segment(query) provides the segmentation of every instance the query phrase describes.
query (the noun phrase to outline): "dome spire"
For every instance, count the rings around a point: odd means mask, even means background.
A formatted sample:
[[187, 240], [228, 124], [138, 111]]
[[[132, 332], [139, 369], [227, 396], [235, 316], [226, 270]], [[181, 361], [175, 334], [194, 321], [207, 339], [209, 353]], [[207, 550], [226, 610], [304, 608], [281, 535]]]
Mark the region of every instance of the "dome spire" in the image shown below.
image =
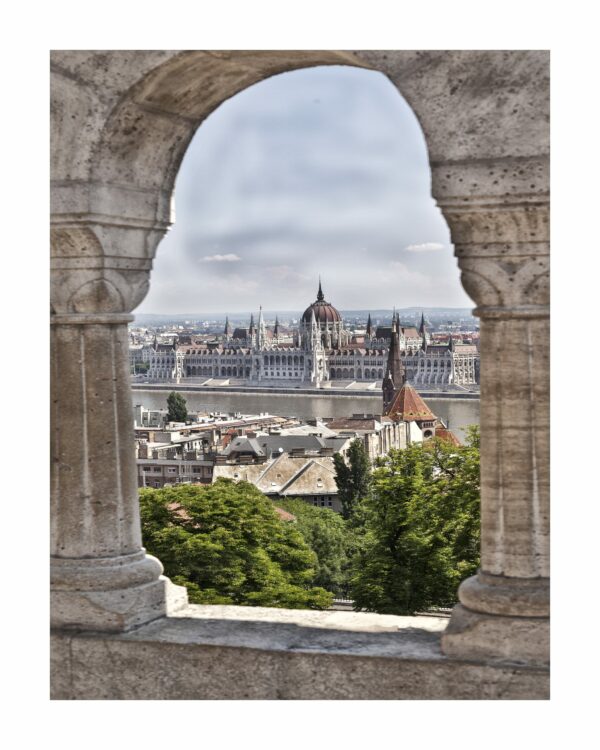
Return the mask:
[[321, 279], [319, 275], [319, 285], [317, 297], [317, 301], [323, 301], [324, 299], [324, 295], [322, 290]]

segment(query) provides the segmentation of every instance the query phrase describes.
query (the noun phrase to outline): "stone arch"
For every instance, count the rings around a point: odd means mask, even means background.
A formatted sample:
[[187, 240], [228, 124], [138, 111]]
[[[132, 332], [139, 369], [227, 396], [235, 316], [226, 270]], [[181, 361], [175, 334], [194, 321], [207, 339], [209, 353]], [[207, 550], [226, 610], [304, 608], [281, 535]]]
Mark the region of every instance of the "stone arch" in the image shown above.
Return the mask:
[[[487, 655], [538, 664], [546, 661], [548, 564], [547, 447], [548, 231], [548, 56], [545, 51], [481, 51], [267, 52], [53, 52], [53, 100], [52, 217], [54, 228], [79, 227], [97, 240], [73, 245], [66, 230], [53, 243], [53, 349], [69, 377], [53, 378], [54, 429], [71, 429], [70, 441], [60, 441], [53, 465], [53, 581], [58, 581], [54, 626], [98, 630], [137, 626], [165, 600], [159, 589], [160, 565], [142, 553], [139, 531], [139, 516], [131, 471], [134, 451], [121, 427], [132, 419], [126, 360], [126, 315], [143, 299], [155, 250], [171, 221], [171, 194], [181, 159], [198, 125], [225, 99], [268, 76], [306, 66], [345, 63], [385, 72], [403, 95], [422, 124], [432, 168], [432, 193], [449, 225], [465, 288], [476, 303], [481, 322], [482, 360], [491, 364], [485, 374], [488, 412], [500, 414], [499, 421], [482, 425], [482, 554], [480, 574], [461, 585], [461, 610], [456, 610], [443, 646], [446, 655], [483, 660]], [[94, 378], [103, 392], [92, 447], [121, 445], [122, 455], [115, 458], [107, 446], [106, 461], [86, 464], [79, 452], [82, 419], [65, 421], [60, 408], [71, 397], [66, 384], [84, 384]], [[538, 343], [534, 352], [515, 352], [510, 374], [515, 396], [510, 412], [519, 414], [528, 437], [515, 448], [502, 412], [504, 366], [496, 367], [498, 350], [507, 336], [526, 335]], [[101, 344], [104, 354], [95, 361], [93, 373], [84, 359], [70, 356], [74, 327], [83, 347]], [[522, 640], [516, 632], [527, 617], [534, 620]], [[86, 620], [69, 621], [70, 613], [86, 612]], [[481, 631], [500, 635], [472, 638], [482, 622]], [[101, 522], [91, 516], [88, 500], [96, 506]], [[113, 391], [120, 397], [118, 410], [110, 406]], [[119, 498], [118, 504], [105, 502], [107, 496]], [[111, 591], [121, 592], [113, 603]]]

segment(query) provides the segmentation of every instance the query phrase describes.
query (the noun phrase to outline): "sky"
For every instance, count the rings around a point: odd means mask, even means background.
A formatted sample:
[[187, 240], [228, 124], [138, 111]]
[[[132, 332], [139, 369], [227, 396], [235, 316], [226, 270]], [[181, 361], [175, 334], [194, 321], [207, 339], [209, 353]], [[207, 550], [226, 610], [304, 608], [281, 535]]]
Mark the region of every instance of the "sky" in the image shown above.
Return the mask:
[[320, 274], [326, 299], [342, 310], [420, 307], [473, 307], [471, 300], [462, 289], [446, 223], [430, 195], [430, 174], [424, 138], [415, 115], [394, 86], [382, 73], [335, 65], [290, 72], [262, 81], [225, 102], [200, 125], [185, 155], [175, 186], [175, 223], [159, 246], [148, 293], [136, 313], [233, 313], [251, 310], [302, 310], [315, 299]]

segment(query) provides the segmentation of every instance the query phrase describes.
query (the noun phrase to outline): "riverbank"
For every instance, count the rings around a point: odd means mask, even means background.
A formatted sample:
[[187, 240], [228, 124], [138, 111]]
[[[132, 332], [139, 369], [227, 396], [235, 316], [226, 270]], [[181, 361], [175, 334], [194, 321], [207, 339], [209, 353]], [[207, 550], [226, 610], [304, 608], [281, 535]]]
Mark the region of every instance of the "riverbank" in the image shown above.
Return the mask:
[[[379, 389], [358, 391], [354, 390], [330, 388], [318, 389], [314, 388], [288, 387], [233, 386], [205, 386], [200, 384], [150, 383], [135, 382], [131, 384], [132, 390], [151, 391], [173, 391], [192, 392], [197, 394], [206, 393], [223, 393], [232, 395], [255, 394], [290, 397], [303, 396], [335, 398], [339, 397], [368, 398], [380, 397], [381, 392]], [[479, 392], [453, 390], [436, 390], [416, 388], [417, 392], [424, 398], [449, 399], [479, 400], [480, 396]]]
[[[280, 389], [278, 393], [264, 387], [257, 392], [239, 389], [233, 390], [223, 386], [216, 388], [182, 386], [175, 384], [136, 384], [131, 393], [133, 405], [139, 404], [148, 409], [165, 409], [168, 393], [173, 390], [182, 391], [190, 411], [253, 414], [268, 413], [297, 418], [303, 420], [351, 417], [356, 414], [381, 414], [382, 404], [381, 390], [365, 392], [359, 395], [355, 392], [304, 389], [305, 393]], [[479, 423], [479, 399], [470, 394], [468, 398], [447, 397], [436, 394], [432, 397], [424, 397], [434, 414], [439, 417], [464, 441], [466, 437], [466, 426]]]

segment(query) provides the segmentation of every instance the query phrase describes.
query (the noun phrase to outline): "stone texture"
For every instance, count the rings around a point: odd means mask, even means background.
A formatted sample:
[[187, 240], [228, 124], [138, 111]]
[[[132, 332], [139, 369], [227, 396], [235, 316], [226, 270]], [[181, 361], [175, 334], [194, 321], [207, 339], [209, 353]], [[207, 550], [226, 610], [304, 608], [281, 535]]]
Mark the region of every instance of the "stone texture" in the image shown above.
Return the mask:
[[[112, 636], [89, 634], [55, 638], [55, 699], [208, 699], [370, 700], [379, 699], [538, 699], [548, 697], [548, 672], [507, 663], [494, 665], [453, 661], [440, 654], [439, 636], [446, 623], [445, 618], [380, 616], [359, 613], [286, 611], [257, 608], [191, 606], [174, 617], [160, 620], [130, 633]], [[65, 661], [69, 643], [70, 661]]]
[[[129, 629], [168, 611], [171, 588], [160, 579], [160, 565], [145, 556], [141, 547], [133, 453], [126, 334], [127, 314], [141, 302], [148, 290], [152, 258], [172, 219], [171, 196], [179, 164], [197, 127], [220, 103], [251, 84], [284, 71], [321, 64], [366, 66], [386, 74], [413, 108], [424, 131], [432, 169], [432, 193], [449, 225], [463, 283], [481, 318], [482, 570], [459, 589], [460, 601], [441, 646], [454, 662], [438, 654], [432, 661], [377, 654], [331, 652], [333, 642], [302, 654], [286, 648], [274, 655], [266, 645], [239, 649], [233, 643], [189, 646], [173, 641], [134, 639], [75, 636], [71, 650], [73, 695], [78, 697], [155, 694], [315, 696], [329, 691], [359, 696], [362, 675], [364, 696], [496, 697], [543, 696], [544, 673], [462, 663], [459, 659], [512, 660], [537, 664], [547, 662], [549, 404], [548, 395], [549, 259], [548, 56], [547, 51], [108, 51], [60, 51], [52, 53], [52, 303], [53, 321], [52, 430], [52, 532], [54, 624], [61, 628]], [[237, 681], [233, 666], [242, 653], [248, 669]], [[101, 673], [103, 655], [110, 654], [112, 667]], [[208, 676], [206, 690], [197, 684], [197, 672]], [[56, 677], [56, 691], [65, 692], [63, 675]], [[248, 632], [244, 623], [237, 623], [236, 637]], [[191, 618], [191, 634], [198, 628], [198, 613]], [[173, 597], [178, 606], [185, 600], [181, 592]], [[157, 682], [151, 689], [144, 670]]]
[[487, 615], [472, 611], [459, 604], [454, 608], [450, 624], [442, 636], [442, 648], [445, 656], [474, 660], [482, 660], [490, 663], [507, 661], [530, 666], [549, 667], [550, 642], [549, 621], [548, 616], [539, 618], [518, 616], [502, 617], [495, 613]]

